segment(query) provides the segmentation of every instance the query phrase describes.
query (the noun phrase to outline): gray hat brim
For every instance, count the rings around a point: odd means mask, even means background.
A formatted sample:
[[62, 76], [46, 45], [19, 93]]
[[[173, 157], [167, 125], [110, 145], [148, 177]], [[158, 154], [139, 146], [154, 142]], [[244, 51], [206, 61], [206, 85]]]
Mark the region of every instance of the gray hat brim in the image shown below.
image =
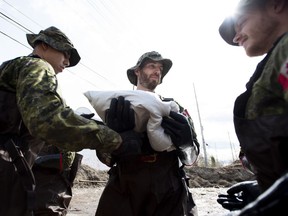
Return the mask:
[[135, 73], [135, 70], [148, 60], [151, 60], [157, 62], [161, 62], [163, 65], [163, 69], [160, 84], [161, 84], [163, 79], [170, 69], [171, 69], [172, 65], [172, 61], [169, 59], [163, 59], [159, 60], [147, 57], [145, 57], [140, 63], [132, 67], [127, 70], [127, 75], [130, 82], [132, 84], [136, 86], [137, 86], [137, 77]]
[[219, 32], [224, 41], [231, 45], [235, 46], [239, 46], [239, 44], [238, 43], [234, 43], [233, 40], [236, 34], [235, 27], [235, 23], [239, 16], [240, 15], [246, 12], [247, 10], [259, 7], [264, 4], [265, 4], [265, 1], [261, 0], [240, 0], [236, 8], [234, 15], [226, 18], [224, 20], [222, 23], [219, 28]]
[[239, 44], [238, 43], [234, 43], [233, 40], [236, 34], [236, 32], [234, 26], [234, 18], [232, 17], [227, 17], [222, 23], [219, 28], [219, 33], [223, 40], [229, 44], [235, 46], [239, 46]]
[[37, 41], [41, 41], [48, 44], [48, 45], [57, 50], [61, 52], [65, 52], [68, 51], [70, 52], [70, 56], [69, 61], [70, 63], [68, 67], [72, 67], [78, 64], [81, 59], [81, 58], [78, 52], [74, 47], [70, 46], [67, 45], [65, 48], [61, 49], [61, 50], [56, 47], [55, 44], [50, 44], [49, 42], [42, 38], [40, 34], [26, 34], [26, 37], [29, 44], [32, 48], [36, 48], [35, 47]]

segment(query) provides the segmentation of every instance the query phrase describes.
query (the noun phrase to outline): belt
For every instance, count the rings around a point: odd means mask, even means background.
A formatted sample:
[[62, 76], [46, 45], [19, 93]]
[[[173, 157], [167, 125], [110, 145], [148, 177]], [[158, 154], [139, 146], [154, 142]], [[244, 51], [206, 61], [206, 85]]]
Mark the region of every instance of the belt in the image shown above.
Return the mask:
[[142, 162], [147, 163], [153, 163], [157, 161], [157, 158], [158, 154], [154, 153], [155, 154], [147, 155], [143, 155], [139, 156], [139, 160]]
[[124, 157], [119, 160], [120, 163], [124, 162], [129, 163], [156, 163], [165, 160], [171, 160], [172, 156], [173, 157], [177, 158], [177, 155], [175, 151], [170, 151], [172, 152], [162, 152], [150, 154], [145, 154], [141, 155], [131, 156]]

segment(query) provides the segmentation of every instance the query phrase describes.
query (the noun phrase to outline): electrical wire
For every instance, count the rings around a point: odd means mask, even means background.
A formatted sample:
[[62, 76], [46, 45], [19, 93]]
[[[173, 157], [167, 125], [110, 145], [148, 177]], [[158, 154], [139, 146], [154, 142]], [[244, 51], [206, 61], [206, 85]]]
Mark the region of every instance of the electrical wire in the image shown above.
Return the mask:
[[10, 21], [16, 24], [21, 27], [27, 31], [31, 33], [34, 33], [32, 31], [22, 25], [18, 22], [8, 16], [1, 12], [0, 11], [0, 15], [3, 17], [4, 17]]
[[[28, 19], [32, 22], [37, 25], [41, 28], [43, 28], [41, 25], [34, 20], [30, 18], [23, 13], [12, 5], [6, 1], [4, 0], [2, 0], [2, 1], [14, 9]], [[32, 31], [31, 33], [33, 33]]]
[[14, 41], [27, 48], [31, 50], [32, 50], [31, 47], [29, 47], [19, 41], [12, 37], [8, 35], [0, 30], [0, 33]]
[[[29, 32], [33, 33], [35, 33], [24, 26], [7, 15], [1, 12], [0, 11], [1, 18], [4, 19], [4, 18], [21, 30], [24, 29]], [[93, 73], [100, 77], [114, 86], [115, 86], [115, 84], [105, 77], [103, 76], [99, 73], [94, 70], [90, 67], [82, 63], [80, 63], [80, 64]], [[0, 32], [0, 33], [4, 35], [14, 41], [25, 47], [30, 49], [31, 51], [31, 48], [22, 43], [11, 36], [1, 31]], [[90, 83], [91, 84], [96, 87], [98, 87], [90, 81], [86, 79], [76, 75], [77, 74], [73, 74], [73, 75], [78, 77], [86, 82]], [[20, 11], [16, 8], [6, 2], [7, 1], [1, 0], [3, 1], [20, 13]], [[30, 18], [21, 12], [21, 14], [30, 19], [31, 20]], [[70, 73], [72, 72], [68, 70]]]

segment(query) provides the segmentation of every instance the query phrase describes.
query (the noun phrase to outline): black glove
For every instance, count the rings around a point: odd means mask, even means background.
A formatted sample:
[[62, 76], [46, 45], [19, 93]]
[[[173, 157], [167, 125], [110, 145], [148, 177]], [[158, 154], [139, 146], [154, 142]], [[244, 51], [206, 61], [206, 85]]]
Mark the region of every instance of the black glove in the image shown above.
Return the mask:
[[127, 131], [120, 133], [120, 135], [122, 139], [122, 143], [118, 149], [114, 151], [113, 150], [112, 156], [114, 156], [117, 158], [126, 157], [124, 156], [140, 155], [143, 142], [142, 141], [142, 134], [140, 133], [138, 133], [132, 130], [128, 131]]
[[100, 125], [104, 125], [104, 123], [100, 121], [93, 119], [91, 118], [93, 118], [95, 114], [93, 113], [85, 114], [84, 112], [83, 114], [79, 115], [87, 119], [93, 120], [95, 122]]
[[287, 207], [288, 199], [288, 173], [287, 173], [280, 178], [268, 189], [262, 194], [253, 202], [252, 202], [243, 208], [240, 212], [239, 216], [256, 216], [261, 215], [265, 216], [276, 215], [287, 215], [288, 205]]
[[163, 117], [161, 124], [163, 128], [165, 133], [169, 135], [171, 139], [177, 150], [178, 156], [181, 161], [184, 165], [191, 166], [196, 161], [199, 154], [199, 149], [197, 145], [194, 145], [192, 131], [192, 127], [189, 123], [188, 119], [184, 116], [181, 114], [171, 111], [169, 117]]
[[219, 194], [218, 197], [217, 202], [222, 205], [222, 207], [231, 211], [241, 209], [249, 203], [253, 201], [259, 196], [260, 192], [260, 190], [257, 181], [245, 181], [236, 184], [232, 186], [227, 190], [227, 194]]
[[143, 141], [142, 142], [143, 138], [142, 139], [143, 134], [138, 133], [132, 130], [128, 131], [127, 131], [120, 133], [122, 140], [120, 147], [111, 153], [107, 153], [97, 150], [96, 153], [97, 158], [103, 163], [109, 167], [111, 167], [117, 162], [123, 158], [127, 157], [128, 156], [135, 156], [141, 154], [142, 145]]
[[131, 130], [135, 127], [135, 119], [134, 110], [130, 108], [130, 101], [126, 100], [125, 100], [123, 96], [119, 96], [118, 99], [114, 98], [111, 100], [110, 107], [107, 111], [106, 109], [105, 117], [106, 125], [113, 130], [120, 133], [121, 132]]
[[164, 133], [168, 134], [171, 138], [172, 141], [176, 148], [180, 149], [188, 145], [193, 146], [193, 139], [190, 125], [186, 117], [181, 114], [171, 111], [169, 117], [164, 116], [161, 125], [164, 129]]
[[92, 119], [92, 116], [93, 118], [95, 114], [94, 113], [90, 113], [88, 114], [84, 113], [79, 116], [81, 116], [87, 119]]

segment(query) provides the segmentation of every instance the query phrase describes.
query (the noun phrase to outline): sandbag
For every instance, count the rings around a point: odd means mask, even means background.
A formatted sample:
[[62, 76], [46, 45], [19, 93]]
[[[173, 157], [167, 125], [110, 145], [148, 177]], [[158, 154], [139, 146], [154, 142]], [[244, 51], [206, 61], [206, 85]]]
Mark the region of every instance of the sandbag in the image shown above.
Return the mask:
[[169, 151], [175, 149], [171, 140], [170, 136], [164, 133], [164, 130], [161, 126], [162, 116], [169, 116], [170, 111], [179, 112], [179, 106], [173, 101], [162, 101], [157, 94], [150, 92], [139, 90], [121, 90], [117, 91], [88, 91], [83, 94], [88, 98], [90, 103], [104, 123], [105, 121], [105, 111], [110, 108], [110, 103], [112, 98], [117, 98], [122, 95], [125, 99], [125, 100], [129, 100], [131, 104], [131, 108], [133, 108], [135, 112], [135, 126], [134, 130], [138, 132], [142, 132], [147, 131], [148, 137], [152, 148], [156, 151]]

